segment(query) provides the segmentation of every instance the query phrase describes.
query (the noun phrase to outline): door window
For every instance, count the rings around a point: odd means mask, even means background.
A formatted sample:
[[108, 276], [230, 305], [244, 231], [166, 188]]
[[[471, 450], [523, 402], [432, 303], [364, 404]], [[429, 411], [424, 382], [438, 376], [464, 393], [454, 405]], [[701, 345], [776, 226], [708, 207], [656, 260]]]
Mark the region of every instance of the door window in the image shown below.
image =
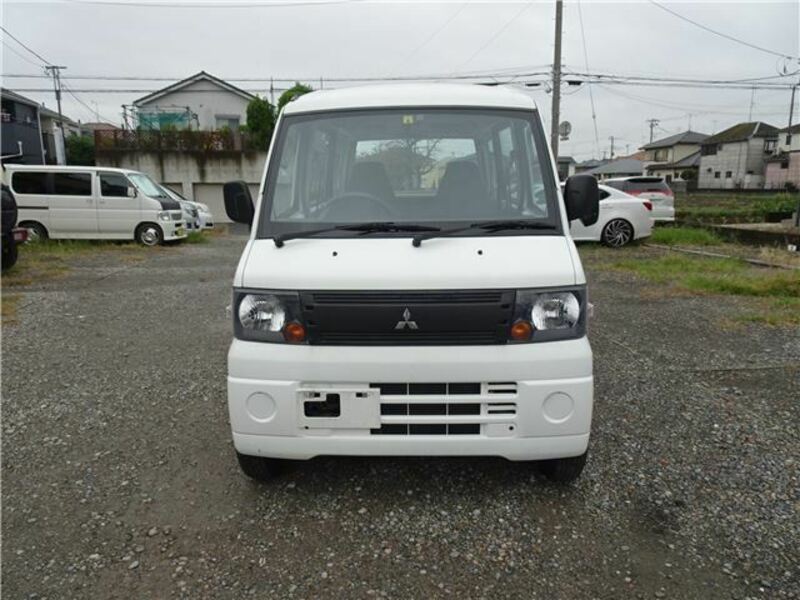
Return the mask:
[[91, 196], [92, 192], [91, 177], [91, 173], [82, 173], [63, 172], [54, 174], [53, 185], [53, 195], [78, 196]]
[[105, 197], [127, 197], [128, 192], [127, 191], [130, 185], [126, 177], [123, 175], [115, 173], [102, 173], [99, 175], [101, 191], [101, 195]]
[[47, 194], [47, 174], [43, 172], [31, 172], [21, 171], [13, 173], [12, 180], [12, 188], [15, 193], [24, 194]]

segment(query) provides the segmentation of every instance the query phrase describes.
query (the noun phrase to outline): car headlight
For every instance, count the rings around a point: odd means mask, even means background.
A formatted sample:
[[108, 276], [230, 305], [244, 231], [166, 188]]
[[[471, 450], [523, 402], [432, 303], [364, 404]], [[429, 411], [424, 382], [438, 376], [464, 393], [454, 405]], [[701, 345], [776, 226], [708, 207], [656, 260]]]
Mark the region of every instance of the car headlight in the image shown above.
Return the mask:
[[513, 319], [509, 332], [509, 342], [516, 343], [550, 341], [583, 337], [586, 331], [587, 295], [585, 286], [572, 288], [551, 290], [521, 290], [517, 292]]
[[170, 221], [171, 219], [170, 213], [167, 211], [162, 211], [158, 213], [158, 219], [162, 221]]
[[238, 339], [279, 343], [306, 343], [306, 329], [303, 323], [299, 303], [298, 293], [234, 290], [233, 306], [234, 324], [234, 334]]

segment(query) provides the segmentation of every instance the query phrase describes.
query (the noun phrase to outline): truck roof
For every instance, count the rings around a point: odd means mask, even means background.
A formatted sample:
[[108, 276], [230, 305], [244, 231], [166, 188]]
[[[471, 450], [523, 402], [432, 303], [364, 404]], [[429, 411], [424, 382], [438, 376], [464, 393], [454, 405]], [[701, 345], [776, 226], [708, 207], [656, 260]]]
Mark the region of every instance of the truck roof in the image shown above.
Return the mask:
[[34, 171], [57, 172], [64, 172], [75, 171], [79, 172], [96, 171], [124, 173], [124, 174], [135, 173], [142, 173], [139, 171], [121, 168], [100, 166], [82, 166], [50, 165], [21, 164], [11, 163], [3, 163], [4, 168], [13, 171]]
[[472, 84], [430, 83], [415, 83], [413, 84], [390, 84], [358, 86], [307, 93], [287, 105], [284, 109], [285, 115], [293, 114], [342, 110], [353, 110], [371, 108], [419, 107], [469, 107], [534, 110], [536, 106], [532, 98], [517, 89], [505, 86], [492, 87]]

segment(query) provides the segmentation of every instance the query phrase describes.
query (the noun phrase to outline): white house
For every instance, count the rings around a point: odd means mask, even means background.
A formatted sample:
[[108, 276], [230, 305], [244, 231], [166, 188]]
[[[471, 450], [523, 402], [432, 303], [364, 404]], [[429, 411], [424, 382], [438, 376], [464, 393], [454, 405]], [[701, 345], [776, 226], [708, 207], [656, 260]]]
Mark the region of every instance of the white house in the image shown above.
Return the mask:
[[778, 135], [778, 128], [762, 122], [749, 122], [735, 125], [706, 139], [702, 144], [699, 170], [698, 185], [699, 189], [762, 189], [764, 185], [765, 162], [775, 151]]
[[695, 159], [699, 159], [700, 145], [710, 136], [689, 130], [687, 131], [652, 142], [642, 147], [645, 154], [646, 167], [648, 174], [664, 177], [667, 182], [682, 179], [685, 172], [698, 168]]
[[800, 124], [779, 130], [776, 153], [767, 160], [765, 172], [765, 189], [785, 189], [792, 186], [800, 190]]
[[205, 72], [201, 72], [134, 101], [138, 126], [144, 129], [161, 129], [167, 127], [182, 129], [217, 130], [225, 127], [235, 130], [246, 123], [246, 109], [250, 101], [254, 99], [254, 95]]

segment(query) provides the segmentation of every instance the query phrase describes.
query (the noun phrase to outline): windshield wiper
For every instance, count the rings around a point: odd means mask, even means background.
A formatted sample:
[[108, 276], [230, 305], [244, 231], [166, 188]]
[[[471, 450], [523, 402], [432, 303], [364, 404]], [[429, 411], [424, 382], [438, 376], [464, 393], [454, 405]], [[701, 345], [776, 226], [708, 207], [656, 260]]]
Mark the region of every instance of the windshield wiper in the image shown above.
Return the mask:
[[473, 223], [467, 226], [416, 235], [412, 240], [413, 247], [419, 247], [424, 240], [433, 238], [446, 236], [467, 231], [474, 229], [481, 229], [493, 232], [512, 229], [533, 230], [551, 230], [556, 229], [554, 225], [539, 221], [521, 220], [499, 220], [495, 221], [486, 221]]
[[378, 232], [437, 232], [441, 229], [437, 227], [412, 224], [407, 224], [391, 222], [366, 222], [368, 223], [348, 224], [307, 231], [301, 231], [290, 233], [277, 235], [273, 239], [275, 246], [279, 248], [283, 246], [285, 241], [293, 239], [309, 237], [319, 234], [336, 231], [352, 231], [361, 232], [362, 235]]

